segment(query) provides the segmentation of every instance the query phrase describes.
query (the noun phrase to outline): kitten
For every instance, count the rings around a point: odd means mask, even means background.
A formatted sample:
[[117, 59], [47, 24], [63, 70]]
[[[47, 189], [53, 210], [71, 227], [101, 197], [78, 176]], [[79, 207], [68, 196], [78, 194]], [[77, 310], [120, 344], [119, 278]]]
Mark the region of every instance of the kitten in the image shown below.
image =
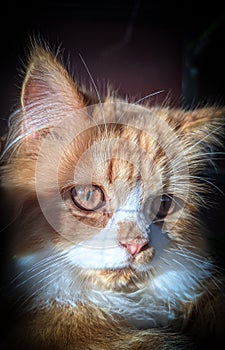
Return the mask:
[[190, 111], [176, 109], [143, 106], [118, 99], [110, 93], [102, 100], [80, 89], [63, 66], [59, 59], [53, 56], [48, 49], [36, 46], [32, 51], [21, 92], [21, 105], [11, 118], [9, 133], [2, 152], [1, 185], [14, 217], [8, 228], [7, 249], [5, 253], [6, 274], [9, 281], [7, 292], [8, 333], [3, 342], [2, 349], [71, 349], [76, 350], [123, 349], [194, 349], [196, 345], [211, 340], [222, 339], [224, 322], [224, 297], [222, 277], [212, 260], [205, 236], [207, 231], [200, 219], [200, 212], [207, 189], [206, 183], [199, 173], [209, 166], [209, 151], [220, 145], [224, 120], [225, 110], [213, 107]]

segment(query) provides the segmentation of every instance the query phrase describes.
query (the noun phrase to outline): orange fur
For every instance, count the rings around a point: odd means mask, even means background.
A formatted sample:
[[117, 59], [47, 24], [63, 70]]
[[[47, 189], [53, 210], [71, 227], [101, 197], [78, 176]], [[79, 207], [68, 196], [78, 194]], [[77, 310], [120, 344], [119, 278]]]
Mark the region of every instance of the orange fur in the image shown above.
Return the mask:
[[[192, 111], [155, 107], [151, 108], [123, 102], [111, 97], [92, 106], [88, 104], [89, 99], [75, 83], [60, 62], [47, 50], [36, 47], [31, 54], [21, 93], [21, 108], [15, 116], [2, 154], [1, 183], [16, 218], [10, 228], [10, 238], [7, 250], [7, 263], [16, 265], [11, 268], [15, 275], [10, 283], [8, 299], [15, 307], [10, 324], [10, 331], [3, 343], [3, 349], [85, 350], [191, 349], [209, 337], [222, 339], [225, 316], [220, 310], [224, 303], [223, 278], [214, 266], [204, 235], [206, 231], [199, 215], [206, 186], [198, 181], [198, 171], [208, 165], [207, 145], [217, 148], [220, 144], [225, 109], [213, 107]], [[102, 195], [92, 201], [102, 200], [96, 210], [83, 209], [70, 194], [75, 185], [84, 186], [94, 185]], [[151, 211], [159, 193], [173, 200], [174, 210], [163, 218]], [[117, 260], [103, 239], [115, 234]], [[146, 241], [150, 244], [132, 255], [127, 248], [128, 244], [139, 245]], [[140, 306], [147, 312], [143, 324], [137, 320], [143, 316], [137, 312]], [[94, 193], [89, 193], [78, 202], [84, 205]], [[93, 237], [105, 237], [95, 244]], [[113, 300], [120, 296], [125, 304]], [[129, 307], [134, 308], [134, 316], [130, 315]], [[112, 265], [107, 254], [112, 254]], [[94, 244], [90, 251], [88, 244]]]

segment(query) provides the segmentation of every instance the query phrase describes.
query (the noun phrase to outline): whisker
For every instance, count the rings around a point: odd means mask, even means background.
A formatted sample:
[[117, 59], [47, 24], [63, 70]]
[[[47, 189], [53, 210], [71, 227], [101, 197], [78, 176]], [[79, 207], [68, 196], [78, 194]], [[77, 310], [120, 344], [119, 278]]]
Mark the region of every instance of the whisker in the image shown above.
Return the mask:
[[[16, 288], [18, 288], [25, 284], [31, 280], [34, 279], [50, 269], [56, 265], [57, 261], [56, 262], [55, 260], [53, 265], [52, 262], [48, 262], [48, 265], [46, 264], [45, 263], [44, 268], [40, 268], [42, 269], [34, 274], [35, 275], [30, 276], [27, 278], [22, 282], [16, 285]], [[35, 269], [31, 269], [30, 271], [37, 269], [37, 266]], [[26, 273], [29, 271], [23, 271]], [[57, 260], [59, 261], [61, 260], [59, 259]]]
[[[20, 307], [24, 306], [25, 304], [41, 291], [50, 285], [58, 279], [60, 274], [58, 273], [62, 273], [62, 269], [59, 267], [57, 271], [56, 269], [53, 273], [46, 276], [37, 283], [41, 284], [47, 280], [48, 282], [49, 278], [51, 280], [48, 283], [46, 283], [40, 287], [32, 293], [28, 295], [26, 299], [24, 299], [24, 301], [20, 303]], [[25, 297], [26, 293], [25, 291], [16, 301], [17, 304], [21, 299], [22, 299]], [[55, 274], [55, 278], [52, 278], [54, 276]]]
[[154, 96], [163, 92], [164, 92], [164, 90], [160, 90], [156, 92], [154, 92], [143, 97], [135, 102], [131, 104], [129, 104], [129, 106], [125, 112], [124, 110], [124, 112], [119, 118], [116, 122], [114, 127], [113, 131], [115, 131], [115, 129], [118, 125], [119, 123], [123, 118], [128, 111], [129, 113], [129, 110], [135, 105], [139, 105], [137, 104], [144, 100], [150, 97]]
[[150, 98], [148, 97], [152, 97], [161, 93], [165, 91], [166, 90], [160, 90], [155, 92], [154, 92], [143, 97], [133, 103], [135, 105], [136, 105], [144, 100]]
[[92, 75], [88, 67], [81, 54], [79, 54], [79, 56], [90, 78], [97, 96], [97, 97], [99, 101], [101, 111], [104, 124], [105, 131], [106, 137], [108, 144], [108, 161], [110, 161], [110, 153], [109, 142], [109, 138], [107, 126], [106, 121], [104, 110], [100, 95], [97, 87]]
[[[26, 269], [21, 272], [11, 280], [9, 285], [10, 285], [16, 282], [22, 275], [26, 275], [28, 273], [33, 272], [38, 269], [48, 265], [51, 266], [52, 262], [55, 263], [58, 261], [60, 261], [62, 257], [64, 254], [61, 256], [57, 256], [57, 254], [53, 255], [51, 255], [37, 262], [31, 267], [27, 269]], [[34, 277], [35, 277], [35, 275], [34, 275], [29, 278]]]
[[164, 221], [163, 219], [154, 219], [152, 222], [153, 224], [160, 223]]
[[[41, 272], [45, 272], [52, 269], [53, 266], [56, 269], [51, 273], [46, 274], [40, 279], [38, 279], [38, 281], [35, 285], [35, 287], [38, 286], [38, 288], [36, 288], [34, 292], [28, 295], [27, 297], [20, 306], [25, 304], [42, 290], [47, 287], [53, 283], [62, 276], [62, 265], [61, 263], [67, 263], [67, 268], [69, 268], [72, 272], [73, 268], [74, 267], [69, 265], [67, 260], [64, 256], [63, 259], [61, 259], [60, 264], [55, 264], [55, 266], [53, 265], [47, 269], [42, 270]], [[27, 295], [27, 289], [16, 299], [15, 304], [16, 304]], [[39, 273], [31, 277], [36, 278], [39, 274]], [[29, 282], [29, 278], [24, 281], [24, 283]], [[55, 275], [55, 279], [51, 277]], [[49, 281], [48, 284], [44, 282]], [[45, 283], [44, 284], [44, 285], [41, 284]]]
[[196, 158], [196, 156], [199, 157], [209, 155], [209, 156], [214, 155], [221, 155], [225, 156], [225, 152], [213, 151], [214, 152], [210, 152], [198, 153], [191, 156], [193, 157], [189, 157], [189, 159]]
[[209, 137], [211, 137], [209, 136], [215, 133], [219, 130], [225, 126], [225, 123], [223, 123], [214, 129], [209, 133], [203, 137], [190, 147], [189, 151], [190, 149], [190, 151], [203, 141]]
[[188, 175], [191, 177], [189, 178], [193, 178], [207, 183], [211, 186], [218, 190], [218, 192], [222, 193], [221, 194], [225, 196], [225, 194], [220, 188], [210, 181], [202, 177], [198, 176]]

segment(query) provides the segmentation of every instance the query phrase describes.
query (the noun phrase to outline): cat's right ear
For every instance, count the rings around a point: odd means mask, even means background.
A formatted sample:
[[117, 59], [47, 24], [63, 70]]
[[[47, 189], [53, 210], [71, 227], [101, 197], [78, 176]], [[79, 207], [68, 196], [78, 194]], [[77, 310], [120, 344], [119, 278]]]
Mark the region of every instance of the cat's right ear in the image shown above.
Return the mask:
[[59, 59], [51, 53], [49, 49], [34, 45], [29, 58], [24, 80], [22, 86], [21, 95], [22, 119], [20, 119], [20, 132], [22, 136], [27, 138], [28, 141], [31, 136], [32, 140], [39, 138], [48, 130], [56, 126], [57, 122], [62, 122], [66, 117], [73, 114], [87, 106], [87, 98], [81, 91], [78, 86], [69, 74]]
[[39, 46], [35, 46], [31, 51], [21, 93], [21, 104], [23, 108], [31, 109], [34, 105], [41, 104], [47, 108], [47, 104], [61, 104], [70, 109], [85, 108], [85, 99], [78, 87], [60, 61], [49, 50]]

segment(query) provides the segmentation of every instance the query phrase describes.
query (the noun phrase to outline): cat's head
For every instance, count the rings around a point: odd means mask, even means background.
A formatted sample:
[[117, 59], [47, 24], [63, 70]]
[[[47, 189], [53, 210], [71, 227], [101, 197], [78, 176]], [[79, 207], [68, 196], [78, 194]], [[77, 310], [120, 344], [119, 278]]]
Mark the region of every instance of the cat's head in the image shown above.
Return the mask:
[[186, 112], [178, 109], [142, 106], [117, 99], [109, 95], [103, 99], [91, 97], [79, 88], [59, 61], [47, 49], [35, 48], [31, 54], [21, 93], [21, 108], [13, 115], [9, 136], [3, 152], [3, 169], [2, 182], [11, 202], [19, 213], [11, 246], [11, 255], [23, 264], [43, 260], [52, 255], [58, 259], [63, 256], [64, 270], [77, 271], [94, 285], [104, 289], [131, 290], [152, 280], [157, 284], [157, 277], [171, 274], [170, 281], [174, 273], [183, 274], [184, 280], [191, 277], [184, 270], [192, 271], [196, 282], [207, 276], [206, 249], [204, 241], [204, 229], [199, 219], [199, 209], [203, 203], [202, 195], [205, 191], [205, 184], [199, 175], [208, 164], [207, 145], [214, 146], [218, 143], [218, 137], [225, 110], [209, 108]]

